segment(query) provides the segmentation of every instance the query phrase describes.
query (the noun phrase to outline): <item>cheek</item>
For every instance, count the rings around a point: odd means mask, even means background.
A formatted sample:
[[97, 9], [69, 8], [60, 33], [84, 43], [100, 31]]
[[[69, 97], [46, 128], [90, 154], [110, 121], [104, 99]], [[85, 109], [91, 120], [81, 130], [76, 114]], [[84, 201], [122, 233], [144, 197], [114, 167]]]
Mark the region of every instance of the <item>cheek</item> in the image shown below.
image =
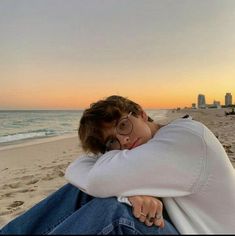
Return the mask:
[[151, 140], [152, 134], [150, 128], [147, 126], [145, 130], [145, 134], [146, 136], [145, 137], [147, 138], [147, 142], [150, 138]]
[[136, 127], [135, 132], [134, 131], [135, 136], [140, 137], [138, 138], [142, 138], [146, 141], [147, 141], [151, 138], [152, 134], [151, 136], [151, 131], [149, 127], [145, 124], [143, 126], [143, 124], [140, 126]]

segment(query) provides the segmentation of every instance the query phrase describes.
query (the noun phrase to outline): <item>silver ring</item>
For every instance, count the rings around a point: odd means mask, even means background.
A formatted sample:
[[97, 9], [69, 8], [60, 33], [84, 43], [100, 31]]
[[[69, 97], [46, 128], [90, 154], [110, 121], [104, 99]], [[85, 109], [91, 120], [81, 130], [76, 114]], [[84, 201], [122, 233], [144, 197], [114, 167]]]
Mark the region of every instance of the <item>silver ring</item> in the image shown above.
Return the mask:
[[162, 214], [156, 214], [155, 218], [158, 220], [159, 220], [163, 217]]

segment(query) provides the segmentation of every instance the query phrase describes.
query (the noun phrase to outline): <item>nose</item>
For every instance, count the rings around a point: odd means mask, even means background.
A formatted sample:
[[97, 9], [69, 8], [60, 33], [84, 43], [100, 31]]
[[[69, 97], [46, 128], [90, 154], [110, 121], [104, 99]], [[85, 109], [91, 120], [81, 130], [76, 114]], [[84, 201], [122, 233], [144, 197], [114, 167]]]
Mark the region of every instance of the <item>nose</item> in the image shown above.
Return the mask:
[[117, 134], [117, 137], [122, 147], [125, 147], [130, 141], [130, 137], [127, 135], [121, 135]]

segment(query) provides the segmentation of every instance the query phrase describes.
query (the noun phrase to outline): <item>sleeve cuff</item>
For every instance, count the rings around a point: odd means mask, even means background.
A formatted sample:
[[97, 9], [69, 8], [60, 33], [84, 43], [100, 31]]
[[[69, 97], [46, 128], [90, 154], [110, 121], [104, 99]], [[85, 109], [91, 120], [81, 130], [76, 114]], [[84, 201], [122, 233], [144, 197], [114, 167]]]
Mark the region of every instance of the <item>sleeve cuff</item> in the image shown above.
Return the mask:
[[128, 199], [127, 197], [119, 196], [121, 197], [117, 197], [117, 199], [118, 201], [126, 204], [130, 206], [132, 206], [132, 205]]

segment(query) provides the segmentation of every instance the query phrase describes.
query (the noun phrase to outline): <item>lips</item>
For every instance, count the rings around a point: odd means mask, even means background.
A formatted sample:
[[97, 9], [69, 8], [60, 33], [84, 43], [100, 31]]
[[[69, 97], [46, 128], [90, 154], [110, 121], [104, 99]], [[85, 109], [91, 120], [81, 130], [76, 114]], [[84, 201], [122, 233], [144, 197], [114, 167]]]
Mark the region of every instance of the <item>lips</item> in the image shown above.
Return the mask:
[[137, 138], [134, 142], [129, 149], [132, 149], [138, 146], [139, 144], [138, 145], [139, 138]]

